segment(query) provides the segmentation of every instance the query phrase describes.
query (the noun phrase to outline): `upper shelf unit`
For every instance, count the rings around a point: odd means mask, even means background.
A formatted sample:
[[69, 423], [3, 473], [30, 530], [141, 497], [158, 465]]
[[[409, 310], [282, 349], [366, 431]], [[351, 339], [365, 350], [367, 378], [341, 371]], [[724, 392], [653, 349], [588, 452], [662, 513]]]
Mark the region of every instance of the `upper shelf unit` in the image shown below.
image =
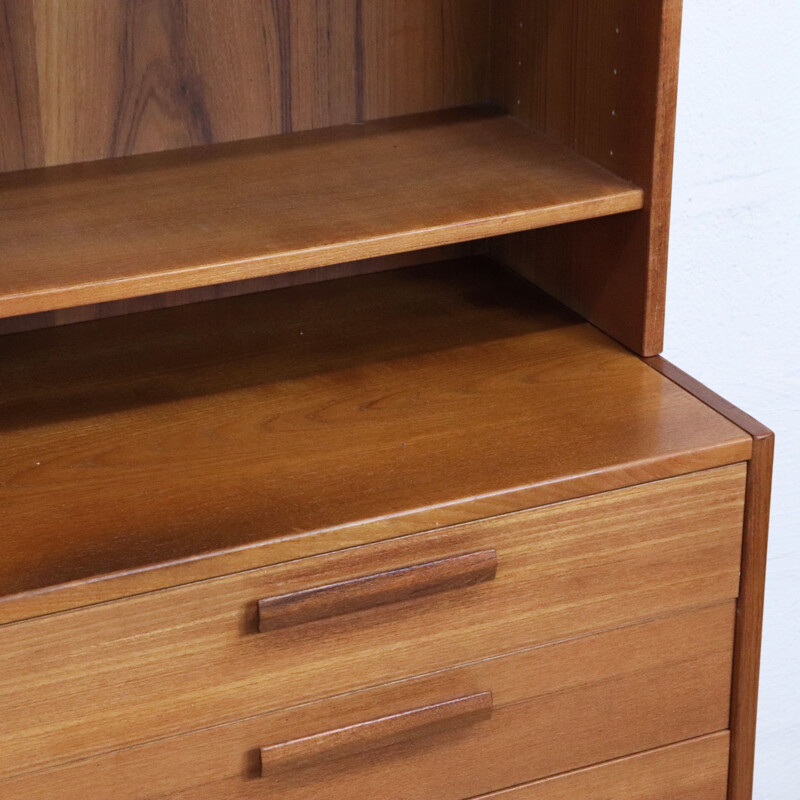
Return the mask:
[[0, 316], [9, 316], [202, 286], [453, 243], [639, 209], [644, 201], [642, 191], [566, 148], [535, 133], [512, 118], [477, 109], [434, 113], [173, 153], [151, 155], [9, 175], [0, 179], [3, 202], [0, 230], [4, 244], [0, 273]]
[[[5, 0], [0, 20], [0, 187], [0, 318], [54, 312], [0, 326], [0, 331], [102, 316], [112, 310], [95, 304], [160, 293], [156, 305], [215, 297], [220, 292], [198, 288], [177, 298], [171, 292], [470, 240], [489, 241], [470, 249], [491, 253], [640, 355], [659, 353], [662, 339], [681, 0], [317, 0], [310, 2], [183, 0], [136, 3]], [[120, 303], [126, 313], [148, 303]]]

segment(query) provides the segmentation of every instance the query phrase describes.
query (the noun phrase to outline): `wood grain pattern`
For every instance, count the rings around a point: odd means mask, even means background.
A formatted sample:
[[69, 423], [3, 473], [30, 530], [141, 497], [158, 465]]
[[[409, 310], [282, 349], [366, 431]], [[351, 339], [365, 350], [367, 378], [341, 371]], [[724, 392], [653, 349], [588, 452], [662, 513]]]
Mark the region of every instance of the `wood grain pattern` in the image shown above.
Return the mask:
[[[333, 553], [0, 627], [0, 776], [74, 759], [448, 667], [545, 642], [731, 599], [738, 590], [745, 473], [742, 465], [737, 465], [533, 510]], [[499, 569], [494, 581], [456, 591], [258, 634], [257, 600], [267, 592], [288, 593], [319, 584], [321, 574], [334, 583], [419, 562], [442, 560], [454, 554], [496, 549]], [[494, 690], [488, 684], [469, 691]]]
[[491, 717], [493, 706], [492, 694], [488, 691], [409, 710], [401, 711], [385, 717], [356, 723], [340, 728], [260, 748], [261, 777], [268, 779], [283, 771], [302, 769], [418, 738], [433, 736], [445, 730], [477, 723]]
[[4, 245], [0, 276], [0, 316], [11, 316], [227, 282], [482, 238], [490, 235], [629, 211], [642, 207], [642, 191], [510, 119], [485, 111], [464, 110], [331, 129], [175, 154], [165, 154], [0, 177], [0, 194], [8, 205], [0, 221]]
[[[486, 102], [496, 103], [559, 142], [644, 189], [643, 212], [499, 238], [492, 252], [637, 352], [651, 356], [661, 349], [681, 0], [412, 0], [305, 0], [293, 4], [282, 0], [137, 0], [113, 3], [97, 0], [2, 0], [0, 19], [0, 105], [11, 110], [0, 124], [0, 171], [239, 140]], [[145, 281], [134, 291], [122, 273], [120, 286], [99, 288], [76, 257], [77, 270], [62, 263], [59, 274], [81, 276], [87, 283], [67, 300], [38, 306], [18, 297], [12, 315], [89, 305], [81, 315], [103, 316], [93, 304], [164, 292], [161, 304], [181, 302], [173, 293], [187, 290], [186, 275], [173, 275], [169, 285]], [[408, 188], [410, 175], [427, 176], [431, 166], [413, 161], [391, 185]], [[106, 225], [107, 236], [134, 259], [138, 249]], [[97, 266], [113, 273], [121, 258], [106, 251]], [[189, 205], [194, 214], [208, 202], [203, 197], [167, 205], [173, 209]], [[183, 244], [206, 237], [201, 226], [184, 230]], [[246, 279], [254, 274], [242, 266], [219, 280]], [[171, 265], [185, 266], [183, 250], [163, 254]], [[324, 263], [371, 256], [374, 252], [333, 256]], [[31, 259], [26, 256], [16, 274], [30, 275]], [[493, 236], [538, 226], [491, 229]], [[448, 202], [458, 196], [457, 185], [445, 188]], [[210, 275], [203, 272], [187, 285], [197, 287]], [[464, 190], [474, 200], [478, 178]], [[214, 289], [200, 290], [204, 300], [215, 297]], [[416, 208], [412, 198], [398, 208]]]
[[651, 366], [747, 432], [753, 439], [753, 453], [748, 466], [740, 590], [737, 614], [731, 718], [731, 752], [728, 800], [752, 800], [756, 730], [761, 643], [774, 444], [774, 435], [772, 431], [713, 392], [661, 357], [646, 360]]
[[0, 528], [0, 621], [44, 613], [379, 540], [749, 459], [751, 438], [586, 324], [557, 307], [520, 280], [482, 260], [450, 262], [3, 338], [0, 497], [4, 523]]
[[[424, 2], [339, 0], [228, 0], [223, 4], [209, 0], [0, 0], [0, 172], [242, 139], [331, 126], [485, 101], [488, 76], [489, 0], [428, 0]], [[0, 318], [0, 334], [175, 305], [268, 288], [239, 286], [214, 286], [44, 312], [32, 319]]]
[[477, 800], [574, 800], [581, 798], [596, 800], [663, 800], [667, 798], [699, 800], [726, 800], [729, 734], [723, 732], [547, 779], [523, 786], [483, 796]]
[[455, 107], [470, 102], [484, 102], [488, 91], [489, 67], [491, 0], [388, 0], [368, 0], [360, 4], [364, 42], [371, 43], [364, 47], [360, 63], [363, 71], [364, 117], [370, 119]]
[[29, 9], [24, 3], [0, 0], [0, 173], [9, 169], [19, 169], [29, 164], [43, 164], [44, 160], [38, 79], [38, 67], [35, 53], [29, 45], [35, 38], [34, 21]]
[[493, 550], [454, 556], [442, 560], [400, 567], [394, 570], [261, 599], [258, 601], [259, 631], [264, 632], [320, 620], [472, 586], [495, 579], [497, 568], [497, 553]]
[[0, 0], [0, 172], [251, 138], [475, 103], [485, 100], [489, 54], [489, 0], [225, 0]]
[[495, 5], [493, 64], [493, 98], [531, 126], [645, 189], [644, 211], [596, 224], [590, 222], [502, 239], [494, 245], [495, 254], [634, 351], [651, 356], [662, 350], [673, 148], [682, 0], [540, 0], [510, 0]]
[[[457, 800], [726, 728], [728, 720], [734, 604], [727, 604], [540, 647], [389, 685], [267, 714], [14, 778], [0, 784], [0, 795], [6, 800], [68, 800], [113, 796], [115, 800], [188, 800], [271, 798], [298, 800], [351, 797], [396, 800], [418, 797]], [[375, 751], [260, 779], [259, 748], [357, 722], [381, 712], [386, 715], [484, 691], [493, 692], [494, 710], [491, 719], [457, 730], [443, 731], [422, 740], [400, 742]], [[702, 795], [666, 793], [671, 796], [706, 800]]]
[[64, 309], [5, 318], [0, 318], [0, 336], [139, 313], [212, 300], [228, 298], [320, 282], [454, 259], [481, 255], [486, 251], [485, 239], [431, 248], [292, 272], [283, 273], [222, 284]]

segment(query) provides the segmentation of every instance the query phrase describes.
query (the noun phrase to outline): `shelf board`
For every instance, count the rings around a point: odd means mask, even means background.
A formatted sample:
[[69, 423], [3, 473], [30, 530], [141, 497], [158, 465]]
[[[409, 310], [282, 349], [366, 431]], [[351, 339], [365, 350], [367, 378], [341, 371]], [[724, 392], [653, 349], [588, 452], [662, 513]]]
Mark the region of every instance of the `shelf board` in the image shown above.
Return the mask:
[[4, 337], [0, 399], [0, 509], [0, 597], [0, 621], [111, 598], [363, 543], [746, 460], [752, 443], [745, 433], [618, 345], [516, 277], [476, 257]]
[[0, 175], [0, 318], [128, 298], [322, 266], [635, 210], [643, 207], [643, 191], [512, 119], [483, 109], [462, 109], [192, 150]]

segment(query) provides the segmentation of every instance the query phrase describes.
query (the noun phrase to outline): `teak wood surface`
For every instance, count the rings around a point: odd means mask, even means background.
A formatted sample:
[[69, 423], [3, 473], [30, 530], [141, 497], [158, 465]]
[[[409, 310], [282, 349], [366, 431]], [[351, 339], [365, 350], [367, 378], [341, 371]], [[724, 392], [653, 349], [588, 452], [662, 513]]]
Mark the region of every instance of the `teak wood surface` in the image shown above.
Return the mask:
[[[377, 543], [0, 627], [0, 777], [91, 755], [454, 666], [530, 646], [735, 598], [738, 591], [745, 471], [741, 464], [472, 523]], [[271, 594], [287, 594], [319, 585], [321, 578], [334, 583], [489, 549], [497, 552], [497, 576], [493, 581], [259, 634], [257, 600]]]
[[472, 586], [496, 578], [497, 555], [495, 550], [486, 550], [408, 566], [394, 570], [314, 587], [260, 599], [258, 603], [258, 616], [259, 632], [263, 632], [357, 612], [363, 610], [410, 600]]
[[729, 800], [752, 800], [761, 643], [774, 446], [774, 435], [772, 431], [661, 357], [646, 360], [656, 370], [730, 420], [753, 438], [753, 453], [748, 465], [740, 589], [738, 602], [731, 716], [731, 752], [729, 786]]
[[150, 311], [304, 285], [343, 278], [486, 254], [486, 240], [474, 240], [454, 244], [335, 264], [327, 266], [277, 274], [192, 289], [131, 298], [92, 305], [75, 307], [12, 317], [0, 318], [0, 336]]
[[[0, 784], [3, 800], [74, 800], [113, 796], [114, 800], [219, 800], [338, 798], [348, 797], [400, 800], [416, 797], [457, 800], [725, 729], [728, 723], [734, 603], [728, 603], [485, 660], [410, 680], [287, 709], [16, 777]], [[380, 713], [385, 716], [490, 691], [495, 705], [491, 719], [330, 761], [261, 777], [259, 750], [327, 730], [355, 725]], [[677, 780], [666, 787], [678, 790], [685, 782]], [[705, 786], [705, 770], [696, 779]]]
[[0, 505], [5, 513], [0, 535], [0, 621], [40, 614], [373, 541], [747, 460], [751, 454], [751, 437], [585, 323], [508, 273], [476, 258], [460, 260], [7, 337], [2, 339]]
[[349, 126], [173, 154], [162, 154], [0, 177], [2, 260], [0, 264], [0, 316], [10, 316], [215, 284], [435, 246], [639, 209], [643, 202], [642, 191], [510, 118], [483, 109], [456, 111]]
[[477, 103], [487, 100], [492, 0], [299, 0], [151, 0], [147, 2], [110, 2], [106, 0], [0, 0], [0, 172], [268, 136]]
[[[403, 273], [0, 340], [0, 508], [0, 662], [9, 685], [0, 688], [0, 776], [35, 770], [0, 784], [0, 797], [200, 800], [317, 795], [404, 798], [425, 791], [455, 800], [730, 726], [732, 731], [491, 795], [528, 799], [608, 793], [618, 800], [670, 795], [721, 800], [730, 740], [728, 800], [751, 800], [773, 434], [661, 359], [649, 361], [657, 375], [604, 337], [477, 259]], [[305, 2], [186, 0], [0, 0], [0, 299], [0, 332], [175, 304], [428, 259], [483, 251], [530, 279], [635, 352], [648, 356], [661, 350], [681, 0], [324, 0]], [[404, 741], [413, 714], [439, 713], [451, 698], [487, 697], [502, 661], [500, 710], [493, 720], [462, 731], [430, 728], [430, 741]], [[319, 702], [309, 701], [569, 636], [732, 598], [738, 594], [730, 690], [730, 603]], [[256, 781], [257, 756], [287, 749], [320, 755], [306, 768]], [[584, 499], [471, 524], [459, 523], [579, 497]], [[524, 665], [536, 661], [537, 693], [533, 700]], [[134, 154], [130, 159], [37, 169]]]
[[492, 99], [530, 126], [645, 189], [645, 207], [641, 213], [610, 218], [597, 225], [592, 221], [504, 238], [493, 246], [493, 252], [586, 318], [636, 352], [650, 356], [662, 351], [682, 1], [676, 0], [506, 0], [494, 5]]
[[[104, 0], [1, 0], [0, 11], [0, 107], [8, 110], [0, 122], [0, 172], [262, 137], [484, 103], [496, 104], [529, 126], [644, 189], [644, 211], [542, 232], [534, 238], [503, 243], [495, 250], [607, 332], [641, 354], [658, 353], [662, 336], [681, 3], [677, 0], [401, 0], [365, 3], [355, 0], [280, 3], [273, 0], [231, 0], [222, 7], [216, 0], [155, 0], [145, 3], [110, 4]], [[104, 285], [95, 297], [89, 287], [82, 290], [83, 316], [103, 315], [111, 286]], [[217, 296], [214, 286], [190, 290], [207, 299]], [[490, 181], [487, 199], [500, 197], [504, 188]], [[477, 179], [467, 193], [475, 199], [485, 191]], [[157, 303], [185, 302], [171, 291]], [[412, 207], [400, 199], [399, 211]]]
[[483, 796], [475, 800], [665, 800], [670, 797], [676, 800], [726, 800], [729, 734], [723, 732], [554, 777], [523, 786]]
[[376, 750], [406, 741], [434, 736], [448, 729], [459, 728], [488, 719], [493, 713], [493, 700], [491, 692], [482, 692], [416, 708], [322, 732], [260, 748], [260, 777], [267, 780], [288, 770], [295, 771]]

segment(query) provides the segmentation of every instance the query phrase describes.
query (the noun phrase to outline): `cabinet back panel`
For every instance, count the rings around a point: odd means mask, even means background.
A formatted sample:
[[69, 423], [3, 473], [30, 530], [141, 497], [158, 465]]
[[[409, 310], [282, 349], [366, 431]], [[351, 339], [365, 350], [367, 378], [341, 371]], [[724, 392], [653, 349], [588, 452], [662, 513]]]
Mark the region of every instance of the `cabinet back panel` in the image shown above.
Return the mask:
[[244, 139], [483, 102], [488, 80], [490, 0], [162, 0], [0, 0], [0, 172]]

